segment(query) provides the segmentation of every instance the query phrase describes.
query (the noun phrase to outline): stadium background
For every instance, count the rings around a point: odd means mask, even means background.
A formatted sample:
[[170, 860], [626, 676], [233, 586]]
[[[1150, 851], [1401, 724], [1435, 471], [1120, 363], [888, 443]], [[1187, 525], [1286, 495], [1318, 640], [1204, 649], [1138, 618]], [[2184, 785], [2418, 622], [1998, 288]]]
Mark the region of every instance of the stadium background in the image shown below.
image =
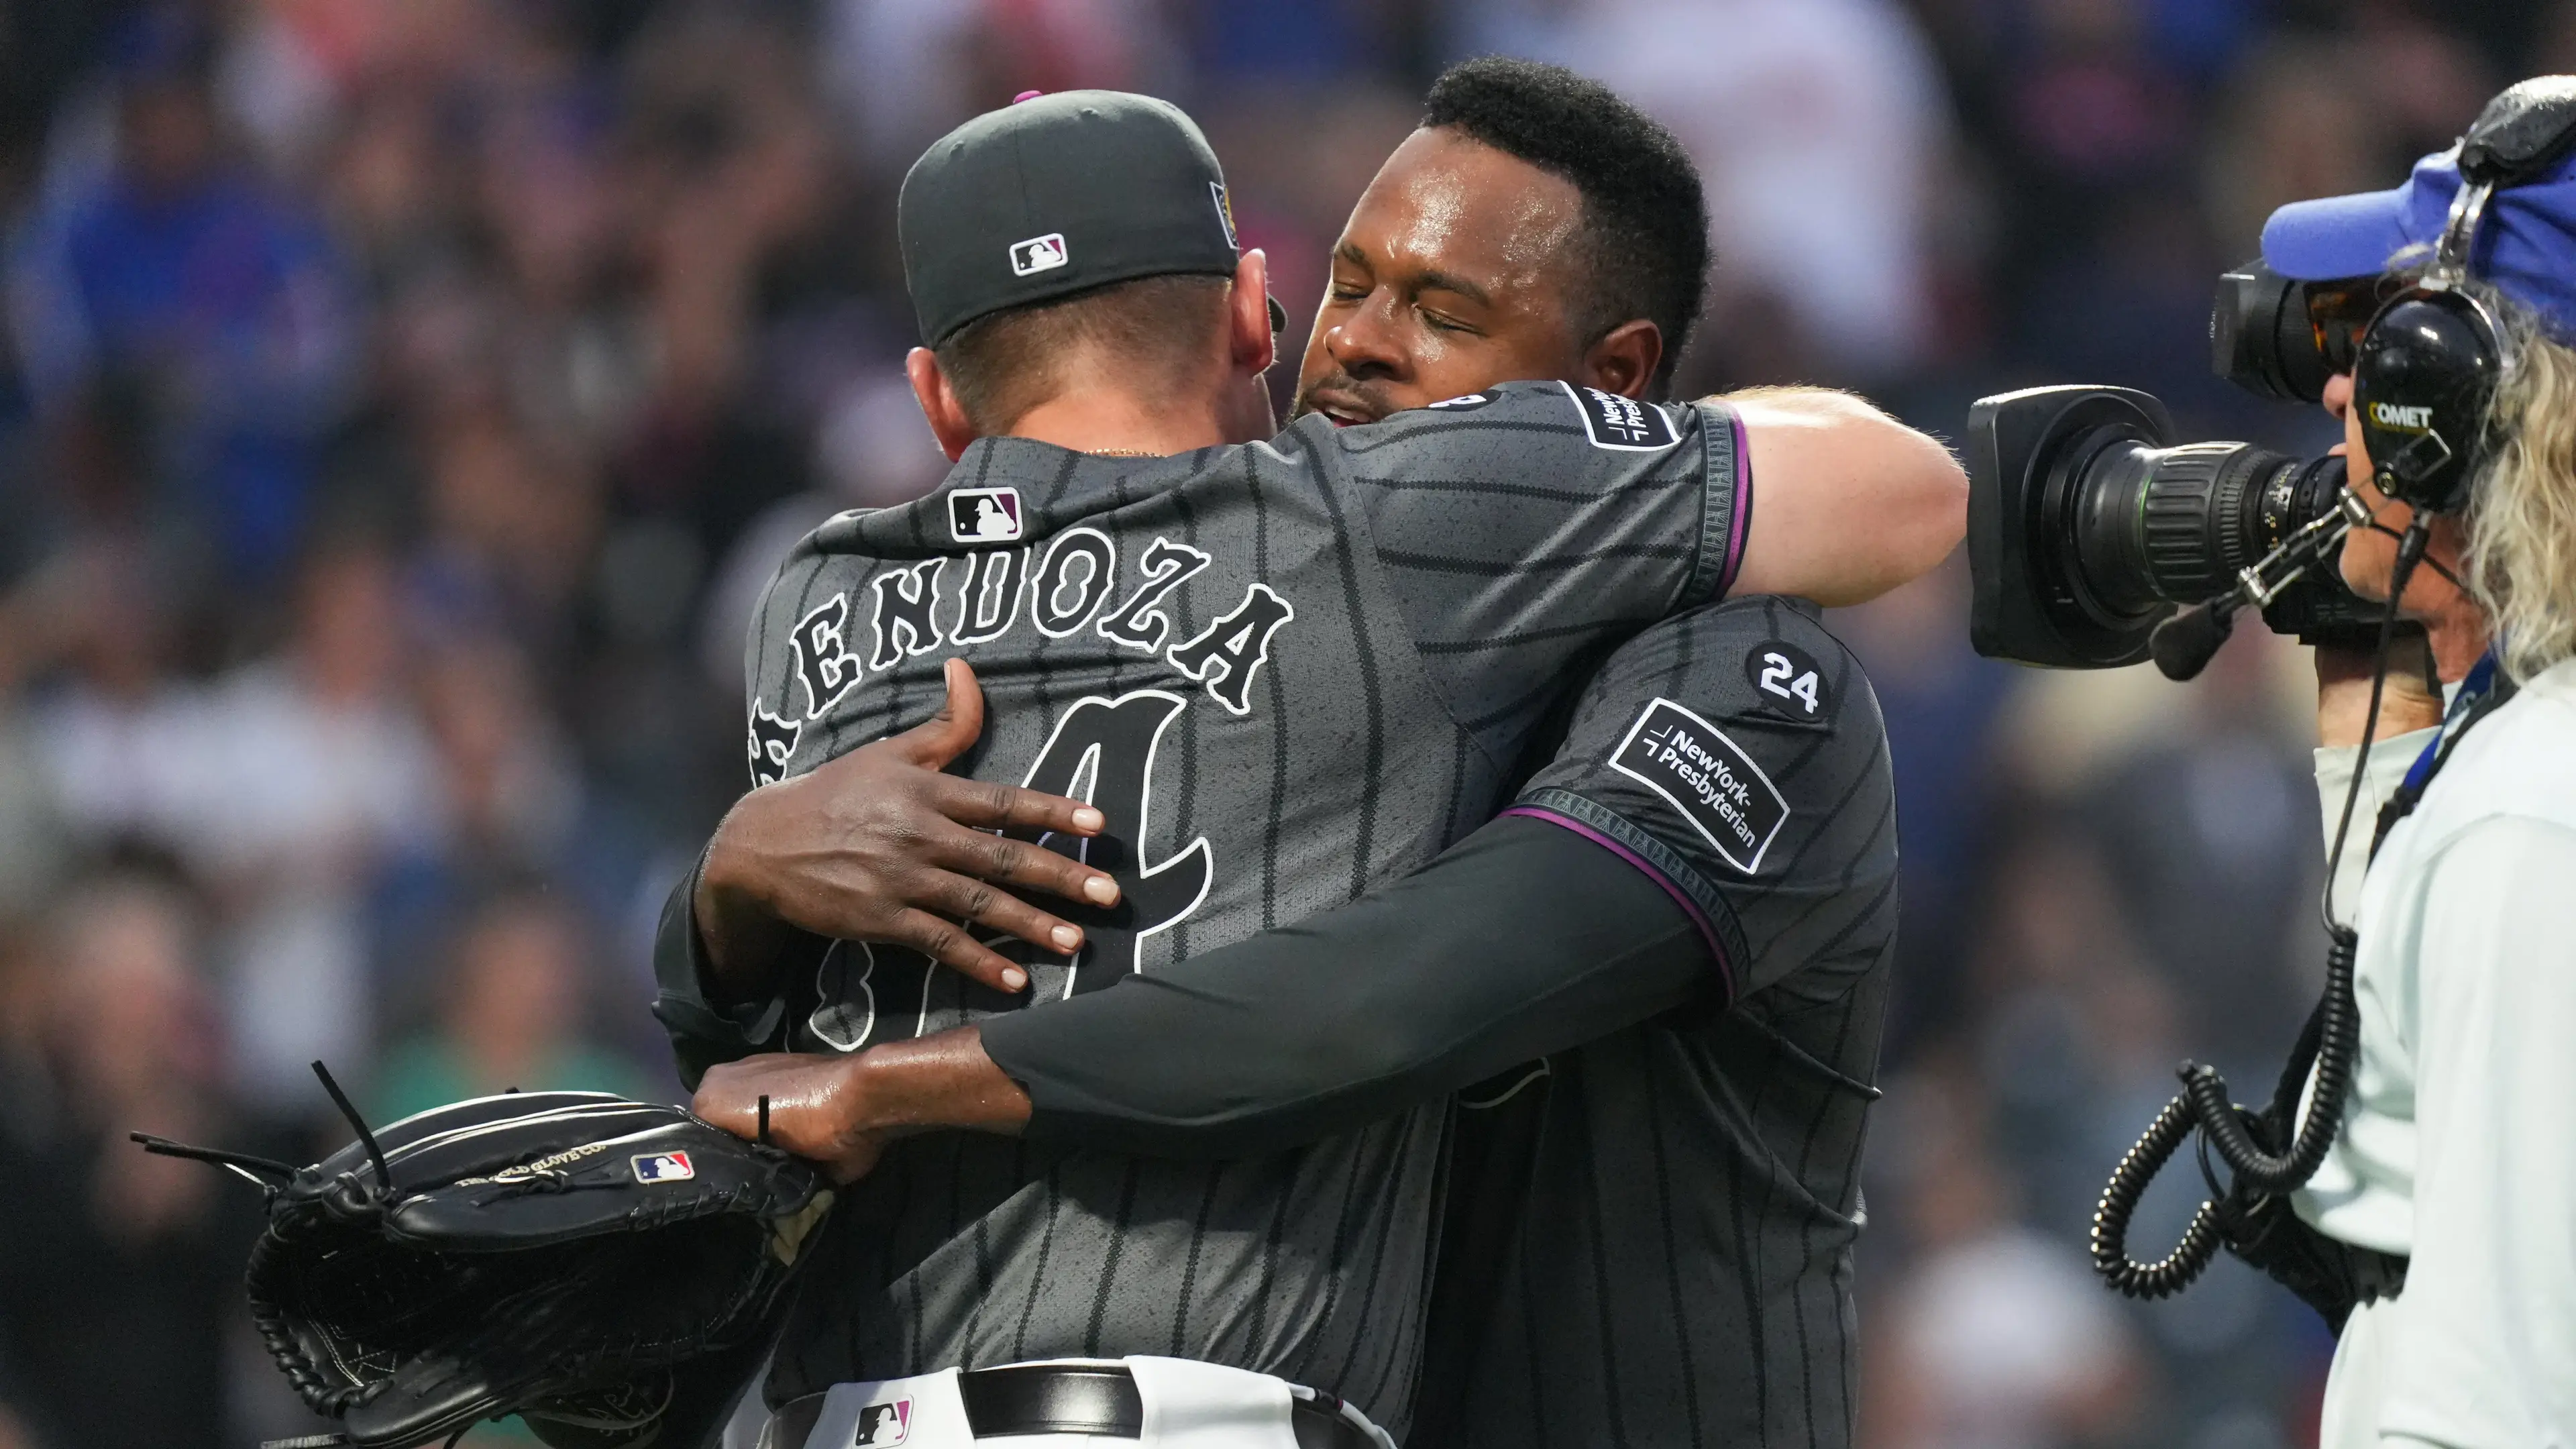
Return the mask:
[[[2208, 377], [2203, 327], [2210, 284], [2282, 200], [2390, 184], [2516, 75], [2576, 69], [2576, 4], [2278, 0], [800, 0], [252, 0], [168, 6], [17, 0], [0, 7], [0, 191], [7, 287], [0, 411], [0, 1449], [236, 1446], [302, 1426], [233, 1306], [253, 1194], [215, 1174], [123, 1147], [131, 1127], [309, 1158], [333, 1129], [302, 1064], [324, 1056], [382, 1116], [509, 1084], [677, 1093], [643, 1006], [653, 913], [743, 776], [738, 642], [754, 594], [787, 541], [830, 511], [912, 497], [942, 471], [897, 370], [912, 333], [890, 235], [893, 187], [929, 138], [1021, 89], [1106, 85], [1169, 95], [1204, 121], [1302, 338], [1339, 222], [1445, 60], [1494, 49], [1565, 61], [1610, 83], [1673, 126], [1707, 172], [1721, 265], [1686, 387], [1806, 380], [1856, 386], [1947, 435], [1979, 393], [2043, 381], [2121, 382], [2166, 396], [2187, 433], [2322, 448], [2324, 421], [2238, 397]], [[2096, 1289], [2080, 1250], [2093, 1192], [2188, 1050], [2261, 1082], [2314, 983], [2317, 837], [2298, 651], [2250, 631], [2190, 690], [2130, 676], [2036, 677], [1967, 653], [1963, 559], [1936, 576], [1836, 622], [1874, 672], [1899, 763], [1907, 923], [1861, 1273], [1871, 1449], [2305, 1445], [2330, 1342], [2306, 1312], [2233, 1266], [2181, 1301], [2140, 1311]]]

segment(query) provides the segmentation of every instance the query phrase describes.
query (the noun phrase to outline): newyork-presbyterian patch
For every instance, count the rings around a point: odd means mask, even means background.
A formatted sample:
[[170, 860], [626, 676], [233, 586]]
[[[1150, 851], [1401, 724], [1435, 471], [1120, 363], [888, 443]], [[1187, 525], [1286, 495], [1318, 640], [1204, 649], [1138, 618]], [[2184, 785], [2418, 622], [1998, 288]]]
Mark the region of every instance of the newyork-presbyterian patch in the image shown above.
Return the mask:
[[1730, 738], [1696, 714], [1667, 699], [1655, 698], [1640, 715], [1609, 761], [1614, 769], [1647, 786], [1679, 812], [1724, 860], [1745, 873], [1753, 874], [1790, 813], [1783, 797], [1759, 767]]

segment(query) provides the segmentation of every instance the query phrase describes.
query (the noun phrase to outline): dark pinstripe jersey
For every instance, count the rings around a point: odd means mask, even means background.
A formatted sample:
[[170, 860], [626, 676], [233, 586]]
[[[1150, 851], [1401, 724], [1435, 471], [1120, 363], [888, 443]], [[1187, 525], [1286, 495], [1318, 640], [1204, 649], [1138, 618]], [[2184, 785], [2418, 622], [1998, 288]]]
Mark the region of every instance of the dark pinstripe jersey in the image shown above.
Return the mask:
[[1711, 1445], [1847, 1446], [1853, 1438], [1855, 1388], [1851, 1251], [1860, 1218], [1858, 1176], [1897, 916], [1894, 794], [1882, 722], [1862, 670], [1803, 603], [1760, 597], [1727, 602], [1654, 627], [1624, 646], [1584, 691], [1560, 752], [1520, 792], [1514, 807], [1583, 833], [1654, 874], [1709, 936], [1722, 973], [1707, 999], [1462, 1094], [1446, 1236], [1439, 1263], [1415, 1449], [1593, 1444], [1632, 1449]]
[[[797, 772], [928, 717], [941, 700], [940, 661], [959, 653], [975, 665], [989, 702], [987, 734], [961, 765], [972, 774], [1088, 798], [1110, 822], [1086, 856], [1121, 879], [1121, 907], [1084, 916], [1087, 945], [1072, 965], [1036, 959], [1027, 998], [1002, 998], [903, 951], [840, 943], [780, 1004], [778, 1045], [841, 1052], [1079, 994], [1343, 902], [1422, 863], [1498, 809], [1524, 751], [1606, 652], [1647, 623], [1724, 593], [1746, 518], [1741, 441], [1733, 415], [1713, 405], [1661, 409], [1553, 384], [1514, 384], [1346, 432], [1311, 418], [1272, 442], [1148, 460], [1085, 455], [1022, 439], [980, 440], [929, 499], [828, 521], [790, 555], [755, 621], [749, 746], [757, 779]], [[1281, 1156], [1210, 1165], [1049, 1151], [962, 1133], [907, 1140], [845, 1198], [811, 1267], [769, 1387], [774, 1398], [845, 1380], [1066, 1355], [1173, 1354], [1253, 1368], [1340, 1394], [1400, 1433], [1417, 1365], [1446, 1123], [1434, 1106]]]

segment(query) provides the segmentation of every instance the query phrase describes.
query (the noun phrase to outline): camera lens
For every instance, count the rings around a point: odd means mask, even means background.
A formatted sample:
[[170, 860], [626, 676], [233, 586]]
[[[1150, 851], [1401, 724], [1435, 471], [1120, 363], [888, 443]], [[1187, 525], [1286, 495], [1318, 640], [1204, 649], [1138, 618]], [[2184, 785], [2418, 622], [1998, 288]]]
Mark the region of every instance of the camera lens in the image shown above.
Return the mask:
[[2227, 588], [2238, 571], [2268, 550], [2258, 502], [2292, 466], [2292, 459], [2248, 443], [2206, 443], [2159, 449], [2121, 438], [2102, 448], [2067, 480], [2064, 504], [2072, 519], [2070, 572], [2108, 618], [2129, 619], [2162, 612], [2167, 604], [2205, 599]]
[[[2056, 666], [2104, 667], [2142, 660], [2152, 627], [2177, 605], [2203, 601], [2231, 588], [2242, 571], [2338, 504], [2343, 460], [2328, 457], [2303, 462], [2256, 445], [2231, 441], [2167, 446], [2170, 429], [2160, 405], [2144, 394], [2106, 388], [2043, 388], [1981, 400], [1972, 411], [1968, 455], [1971, 484], [1972, 641], [1988, 656]], [[2300, 632], [2341, 622], [2348, 596], [2330, 570], [2314, 570], [2265, 610], [2273, 627]]]

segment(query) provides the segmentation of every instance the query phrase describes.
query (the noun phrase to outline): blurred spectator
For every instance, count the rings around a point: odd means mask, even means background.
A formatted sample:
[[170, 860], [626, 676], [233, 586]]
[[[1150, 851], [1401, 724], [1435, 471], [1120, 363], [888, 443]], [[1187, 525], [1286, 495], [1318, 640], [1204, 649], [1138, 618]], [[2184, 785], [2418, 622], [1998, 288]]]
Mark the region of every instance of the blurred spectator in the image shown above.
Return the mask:
[[1956, 1028], [1962, 1010], [1969, 909], [1983, 887], [1996, 803], [1997, 723], [2011, 678], [2007, 668], [1973, 657], [1959, 623], [1966, 611], [1969, 582], [1964, 551], [1936, 571], [1861, 608], [1839, 611], [1831, 621], [1867, 670], [1885, 720], [1898, 798], [1903, 923], [1890, 1047], [1898, 1055], [1924, 1037]]
[[212, 42], [194, 11], [173, 7], [136, 11], [119, 33], [116, 161], [108, 173], [72, 185], [30, 221], [18, 244], [9, 294], [21, 363], [39, 403], [56, 414], [106, 369], [132, 368], [150, 392], [156, 427], [150, 443], [164, 476], [160, 507], [200, 522], [236, 580], [268, 578], [295, 549], [322, 430], [346, 384], [349, 317], [331, 248], [307, 210], [240, 171], [226, 153], [209, 87]]
[[586, 1042], [582, 1033], [589, 944], [576, 915], [541, 896], [523, 893], [499, 898], [472, 916], [454, 942], [437, 1027], [396, 1047], [388, 1056], [375, 1095], [375, 1115], [387, 1121], [458, 1100], [510, 1090], [596, 1090], [640, 1097], [648, 1090], [634, 1067]]
[[2280, 646], [2269, 632], [2249, 629], [2229, 641], [2187, 695], [2189, 709], [2180, 726], [2125, 759], [2093, 789], [2084, 817], [2108, 864], [2133, 933], [2180, 1002], [2184, 1035], [2196, 1055], [2258, 1078], [2295, 1037], [2321, 976], [2324, 943], [2312, 897], [2321, 877], [2317, 796], [2307, 752], [2293, 745], [2299, 720], [2284, 718], [2268, 679], [2268, 665]]
[[2232, 258], [2254, 256], [2264, 218], [2286, 201], [2379, 188], [2387, 179], [2385, 122], [2368, 89], [2352, 85], [2353, 67], [2349, 51], [2304, 35], [2275, 43], [2249, 59], [2229, 87], [2222, 123], [2213, 132], [2209, 171], [2211, 227]]
[[137, 548], [122, 540], [106, 537], [60, 559], [49, 605], [67, 667], [40, 697], [31, 715], [43, 757], [52, 807], [75, 845], [95, 851], [119, 839], [141, 839], [172, 849], [187, 844], [204, 759], [200, 702], [170, 671], [170, 616], [163, 583]]
[[0, 1145], [16, 1185], [0, 1215], [0, 1360], [21, 1367], [28, 1414], [49, 1442], [140, 1449], [226, 1444], [225, 1339], [241, 1316], [239, 1276], [256, 1221], [257, 1195], [203, 1164], [147, 1155], [124, 1140], [136, 1129], [186, 1141], [244, 1145], [224, 1106], [212, 1014], [199, 983], [199, 940], [191, 910], [169, 889], [132, 876], [95, 881], [65, 900], [53, 923], [43, 964], [48, 1036], [57, 1063], [65, 1132], [33, 1151]]
[[2144, 1384], [2141, 1368], [2113, 1302], [2064, 1247], [2012, 1222], [2007, 1172], [1980, 1140], [1974, 1121], [1934, 1121], [1944, 1111], [1963, 1115], [1972, 1110], [1965, 1102], [1940, 1103], [1935, 1085], [1918, 1081], [1910, 1125], [1927, 1131], [1906, 1153], [1917, 1174], [1905, 1195], [1905, 1231], [1922, 1245], [1918, 1265], [1888, 1292], [1885, 1327], [1864, 1367], [1869, 1379], [1860, 1423], [1870, 1449], [2038, 1449], [2114, 1441]]
[[42, 1151], [62, 1129], [60, 1092], [55, 1079], [49, 1014], [54, 996], [48, 979], [48, 963], [33, 930], [14, 917], [0, 924], [0, 1159]]
[[[1575, 5], [1488, 6], [1469, 46], [1505, 35], [1602, 80], [1670, 127], [1701, 166], [1711, 220], [1719, 316], [1741, 312], [1757, 295], [1778, 309], [1823, 367], [1820, 373], [1783, 375], [1714, 363], [1710, 376], [1762, 381], [1877, 380], [1899, 375], [1932, 345], [1923, 251], [1931, 160], [1944, 144], [1948, 118], [1932, 56], [1912, 18], [1892, 0], [1585, 0]], [[1717, 326], [1704, 345], [1718, 350], [1755, 329]]]
[[359, 1077], [373, 1052], [363, 907], [379, 866], [392, 851], [423, 838], [435, 822], [435, 766], [404, 677], [406, 640], [387, 557], [371, 543], [334, 541], [309, 559], [299, 580], [289, 640], [279, 655], [236, 670], [211, 691], [192, 750], [203, 793], [189, 844], [228, 906], [226, 993], [238, 1083], [255, 1104], [272, 1111], [301, 1111], [311, 1104], [310, 1060], [327, 1059]]
[[567, 606], [582, 580], [584, 562], [596, 538], [598, 502], [595, 485], [578, 456], [545, 445], [506, 408], [487, 400], [438, 409], [427, 446], [429, 532], [417, 549], [409, 583], [416, 602], [436, 625], [447, 630], [497, 630], [551, 654], [564, 649]]
[[[823, 77], [835, 103], [860, 136], [867, 158], [880, 172], [898, 177], [930, 142], [972, 115], [1008, 102], [1018, 91], [1106, 88], [1167, 92], [1175, 86], [1180, 39], [1162, 26], [1149, 0], [825, 0]], [[1211, 16], [1211, 30], [1239, 31], [1245, 17]], [[1291, 25], [1284, 28], [1305, 43], [1294, 48], [1302, 59], [1312, 41], [1312, 29]]]
[[2376, 175], [2399, 178], [2418, 156], [2448, 148], [2505, 79], [2492, 75], [2469, 39], [2435, 15], [2438, 7], [2423, 0], [2365, 0], [2353, 7], [2356, 52], [2352, 60], [2353, 73], [2368, 77], [2368, 88], [2388, 147], [2379, 158]]
[[451, 644], [428, 663], [422, 683], [427, 722], [437, 756], [441, 795], [433, 815], [442, 847], [450, 856], [501, 866], [544, 867], [557, 861], [580, 806], [579, 787], [551, 721], [544, 714], [522, 656], [501, 640]]
[[1963, 1045], [1973, 1056], [1999, 1148], [2009, 1152], [2032, 1220], [2072, 1237], [2089, 1213], [2110, 1160], [2098, 1158], [2102, 1122], [2125, 1123], [2136, 1096], [2168, 1093], [2175, 1044], [2172, 1000], [2125, 929], [2103, 860], [2086, 839], [2049, 814], [2022, 818], [2000, 845], [1968, 984], [1977, 1001]]
[[486, 636], [453, 642], [434, 650], [417, 681], [430, 748], [435, 789], [417, 829], [395, 844], [376, 879], [370, 926], [377, 998], [396, 1015], [419, 1006], [438, 981], [439, 957], [454, 923], [499, 881], [575, 873], [584, 793], [564, 739], [544, 708], [523, 656], [502, 639]]

